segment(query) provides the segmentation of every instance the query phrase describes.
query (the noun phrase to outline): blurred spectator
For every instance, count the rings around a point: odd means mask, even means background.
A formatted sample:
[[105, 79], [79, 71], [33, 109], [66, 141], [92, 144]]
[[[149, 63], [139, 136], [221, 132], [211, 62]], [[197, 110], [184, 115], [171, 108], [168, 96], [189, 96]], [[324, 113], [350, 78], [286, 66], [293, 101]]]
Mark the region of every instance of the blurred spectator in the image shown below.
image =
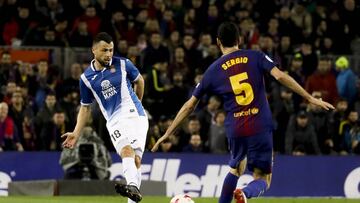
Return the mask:
[[[41, 16], [41, 18], [50, 22], [55, 22], [56, 20], [56, 16], [64, 13], [64, 10], [61, 1], [57, 0], [45, 0], [47, 1], [38, 2], [40, 3], [39, 8], [38, 6], [38, 11]], [[41, 2], [42, 3], [44, 4], [41, 5]]]
[[306, 10], [307, 2], [305, 1], [299, 1], [298, 3], [294, 5], [293, 9], [291, 11], [291, 18], [293, 21], [297, 29], [298, 30], [294, 30], [294, 32], [300, 31], [302, 33], [302, 37], [305, 38], [309, 37], [311, 35], [312, 31], [312, 19], [310, 13]]
[[162, 45], [161, 42], [161, 35], [158, 33], [152, 33], [150, 37], [150, 42], [148, 46], [143, 50], [142, 57], [142, 66], [144, 70], [148, 70], [146, 72], [152, 68], [154, 64], [161, 61], [161, 62], [165, 62], [169, 63], [170, 55], [168, 48]]
[[5, 92], [3, 93], [4, 97], [3, 97], [2, 101], [7, 103], [9, 106], [11, 103], [11, 98], [13, 94], [16, 90], [17, 87], [15, 81], [8, 81], [6, 85]]
[[[172, 78], [172, 82], [173, 86], [172, 87], [169, 91], [168, 94], [169, 96], [165, 100], [168, 105], [163, 107], [168, 109], [167, 111], [167, 115], [174, 116], [177, 112], [188, 99], [188, 87], [184, 81], [184, 76], [182, 72], [178, 71], [177, 71], [173, 74]], [[175, 96], [177, 97], [171, 96], [169, 95], [177, 95]]]
[[80, 21], [81, 22], [85, 22], [87, 25], [87, 32], [90, 34], [91, 38], [95, 36], [100, 30], [101, 19], [97, 14], [95, 6], [91, 5], [89, 5], [85, 10], [83, 14], [74, 20], [72, 32], [73, 32], [78, 29]]
[[206, 58], [209, 54], [210, 45], [212, 44], [212, 38], [210, 34], [208, 33], [202, 33], [200, 36], [199, 44], [197, 46], [197, 50], [199, 50], [201, 52], [202, 56], [201, 58]]
[[221, 110], [220, 110], [218, 111], [217, 111], [214, 117], [214, 123], [211, 123], [209, 133], [209, 151], [212, 153], [216, 153], [223, 154], [228, 153], [227, 139], [226, 134], [226, 130], [224, 124], [225, 119], [226, 115], [225, 111]]
[[5, 23], [3, 29], [2, 36], [6, 45], [10, 45], [19, 46], [22, 44], [22, 41], [25, 36], [29, 30], [36, 26], [36, 22], [33, 15], [31, 15], [34, 11], [30, 9], [27, 5], [21, 4], [17, 7], [17, 15], [12, 17], [10, 20]]
[[204, 73], [209, 66], [219, 57], [220, 52], [217, 46], [218, 45], [212, 44], [209, 46], [208, 53], [207, 57], [203, 58], [200, 63], [200, 67], [195, 71], [197, 72]]
[[[15, 126], [16, 126], [19, 139], [25, 150], [28, 150], [28, 146], [25, 140], [23, 125], [24, 125], [24, 121], [25, 117], [28, 117], [28, 119], [32, 119], [34, 116], [34, 114], [31, 109], [27, 108], [24, 104], [24, 99], [21, 92], [20, 88], [13, 92], [11, 99], [11, 104], [9, 108], [9, 116], [13, 119]], [[34, 146], [29, 146], [31, 148]]]
[[177, 47], [174, 51], [174, 56], [172, 61], [169, 65], [168, 70], [169, 77], [172, 77], [175, 72], [182, 72], [183, 76], [184, 74], [184, 79], [186, 83], [189, 83], [191, 80], [190, 73], [190, 69], [187, 64], [185, 60], [185, 53], [183, 48], [181, 47]]
[[170, 10], [164, 10], [162, 20], [160, 20], [160, 30], [162, 34], [165, 38], [168, 38], [172, 32], [176, 30], [177, 28], [175, 21], [173, 19], [173, 12]]
[[0, 105], [0, 151], [9, 151], [11, 150], [24, 151], [23, 147], [20, 142], [20, 140], [18, 136], [17, 129], [12, 118], [8, 116], [8, 106], [5, 102], [1, 102]]
[[291, 40], [290, 36], [286, 35], [282, 35], [284, 36], [281, 36], [279, 45], [277, 49], [277, 51], [281, 60], [281, 66], [280, 68], [284, 70], [289, 66], [289, 56], [293, 55], [293, 49]]
[[356, 6], [356, 4], [355, 0], [343, 0], [343, 4], [339, 11], [340, 18], [343, 24], [345, 29], [344, 30], [345, 33], [344, 38], [341, 39], [341, 43], [346, 47], [344, 50], [346, 55], [347, 53], [348, 55], [350, 48], [349, 50], [349, 46], [351, 43], [352, 39], [356, 36], [360, 36], [360, 31], [359, 26], [357, 26], [358, 22], [357, 22], [360, 17], [360, 10], [358, 6]]
[[[303, 62], [302, 60], [302, 56], [300, 53], [296, 53], [292, 58], [290, 64], [289, 71], [289, 75], [294, 78], [294, 80], [300, 84], [301, 86], [305, 86], [305, 78], [303, 74], [302, 73], [302, 66]], [[303, 99], [300, 95], [296, 94], [293, 95], [294, 107], [296, 111], [298, 111], [303, 100]]]
[[139, 48], [136, 46], [129, 46], [127, 56], [135, 66], [141, 68], [140, 72], [142, 72], [142, 67], [140, 66], [141, 62], [140, 53]]
[[325, 57], [324, 57], [320, 59], [318, 66], [317, 71], [315, 72], [307, 79], [305, 87], [308, 92], [312, 92], [317, 91], [321, 92], [322, 98], [330, 103], [333, 104], [337, 101], [338, 95], [336, 84], [336, 80], [335, 76], [331, 70], [331, 62], [329, 58]]
[[[174, 53], [176, 48], [178, 48], [181, 44], [181, 40], [179, 31], [175, 30], [176, 31], [171, 32], [169, 37], [166, 40], [165, 38], [165, 42], [170, 52], [171, 53], [173, 54]], [[171, 57], [174, 58], [174, 56]]]
[[253, 19], [249, 18], [246, 18], [242, 20], [239, 25], [241, 29], [241, 35], [244, 39], [243, 40], [245, 47], [246, 48], [251, 48], [252, 46], [253, 45], [259, 43], [260, 33]]
[[17, 84], [20, 86], [27, 86], [31, 91], [30, 95], [34, 96], [35, 94], [37, 84], [36, 83], [36, 79], [31, 70], [33, 69], [32, 64], [31, 64], [27, 62], [21, 62], [21, 61], [17, 63], [19, 63], [18, 70], [19, 74], [17, 78], [16, 83]]
[[[308, 104], [307, 110], [309, 117], [309, 121], [314, 127], [317, 137], [317, 141], [321, 150], [322, 154], [329, 154], [333, 152], [334, 150], [334, 143], [328, 127], [329, 119], [329, 113], [326, 111], [312, 104]], [[312, 96], [319, 99], [322, 98], [322, 93], [318, 91], [314, 91], [313, 93], [312, 91]]]
[[7, 51], [3, 51], [1, 54], [0, 63], [0, 86], [1, 88], [6, 85], [9, 80], [11, 80], [15, 81], [16, 79], [17, 71], [16, 66], [17, 65], [12, 62], [12, 58], [10, 52]]
[[334, 145], [334, 149], [336, 152], [340, 152], [341, 151], [340, 149], [342, 142], [342, 136], [340, 133], [340, 125], [342, 121], [346, 120], [346, 113], [348, 109], [348, 104], [347, 100], [340, 98], [337, 102], [335, 107], [336, 107], [335, 111], [331, 112], [330, 113], [329, 117], [328, 126], [327, 126], [329, 134], [333, 137], [332, 138]]
[[182, 152], [195, 153], [200, 153], [205, 152], [201, 138], [202, 137], [198, 134], [191, 134], [189, 144], [188, 143], [185, 147], [184, 145]]
[[75, 90], [69, 90], [71, 91], [67, 91], [59, 100], [59, 104], [60, 108], [64, 110], [66, 116], [66, 120], [70, 129], [74, 129], [76, 123], [77, 113], [77, 109], [79, 105], [79, 92]]
[[353, 71], [349, 66], [349, 62], [347, 58], [345, 56], [341, 56], [336, 60], [335, 64], [336, 70], [340, 72], [337, 76], [336, 81], [337, 89], [339, 93], [339, 96], [346, 99], [348, 103], [349, 103], [351, 107], [355, 102], [357, 98], [358, 94], [357, 83], [357, 79], [358, 79], [356, 75]]
[[[50, 126], [52, 122], [53, 116], [55, 113], [57, 109], [56, 104], [56, 97], [54, 93], [53, 92], [49, 92], [46, 96], [45, 103], [45, 105], [39, 109], [39, 110], [36, 115], [34, 123], [35, 124], [36, 134], [39, 135], [40, 135], [42, 131], [46, 126]], [[47, 149], [43, 142], [40, 140], [38, 140], [39, 144], [39, 149], [41, 150], [45, 150]], [[43, 135], [46, 136], [47, 136], [45, 132]]]
[[206, 106], [198, 111], [199, 112], [196, 112], [197, 117], [199, 120], [201, 124], [201, 131], [202, 139], [203, 141], [207, 141], [208, 139], [208, 135], [210, 127], [213, 122], [215, 122], [215, 120], [214, 118], [216, 113], [220, 108], [222, 103], [221, 98], [215, 95], [210, 97]]
[[195, 69], [199, 68], [200, 64], [200, 61], [202, 57], [202, 55], [200, 51], [196, 49], [195, 41], [192, 35], [185, 34], [183, 38], [183, 42], [182, 46], [184, 50], [185, 54], [185, 58], [186, 62], [189, 67], [190, 73], [189, 71], [189, 75], [192, 79], [194, 77]]
[[286, 154], [293, 155], [303, 155], [320, 154], [320, 149], [317, 142], [317, 138], [315, 130], [313, 126], [309, 121], [308, 115], [305, 111], [301, 111], [295, 115], [293, 115], [289, 122], [286, 133], [285, 142], [285, 150]]
[[70, 77], [65, 78], [61, 86], [60, 86], [61, 88], [56, 92], [60, 92], [59, 96], [61, 97], [69, 92], [73, 92], [74, 91], [80, 93], [79, 87], [79, 83], [80, 77], [83, 71], [82, 72], [81, 65], [78, 63], [72, 63], [70, 69]]
[[350, 133], [351, 135], [351, 146], [353, 154], [355, 154], [360, 155], [360, 128], [359, 123], [357, 126], [352, 128]]
[[339, 134], [341, 135], [340, 146], [339, 150], [341, 155], [346, 155], [352, 153], [352, 135], [353, 137], [351, 130], [359, 127], [358, 122], [359, 117], [358, 112], [353, 109], [349, 109], [346, 113], [346, 120], [344, 120], [340, 123]]
[[295, 108], [293, 98], [294, 94], [291, 90], [281, 86], [280, 91], [280, 97], [278, 101], [272, 101], [273, 116], [276, 122], [276, 128], [273, 135], [274, 136], [273, 141], [274, 139], [274, 150], [275, 152], [279, 152], [283, 154], [285, 151], [285, 134], [290, 118], [291, 115], [295, 112]]
[[[281, 7], [279, 15], [279, 29], [278, 27], [279, 33], [280, 33], [284, 36], [290, 36], [290, 38], [299, 40], [297, 36], [300, 33], [296, 33], [295, 30], [295, 26], [294, 22], [291, 18], [291, 14], [290, 9], [288, 6], [284, 5], [285, 6]], [[299, 42], [295, 41], [293, 42], [297, 43]]]
[[62, 135], [70, 130], [69, 126], [65, 120], [65, 112], [62, 110], [56, 110], [53, 115], [50, 122], [43, 126], [41, 128], [39, 136], [40, 146], [39, 145], [40, 150], [55, 151], [59, 151], [62, 149], [61, 144], [62, 144], [61, 139], [61, 135]]
[[116, 46], [117, 51], [116, 51], [118, 55], [121, 55], [119, 56], [123, 57], [127, 56], [128, 48], [128, 44], [127, 40], [123, 39], [120, 39], [117, 44], [117, 48]]
[[302, 42], [300, 48], [300, 52], [302, 56], [303, 61], [302, 70], [303, 75], [307, 78], [315, 72], [318, 66], [318, 58], [316, 54], [313, 49], [311, 42], [310, 42], [307, 40], [306, 40]]
[[[187, 124], [183, 130], [183, 131], [180, 132], [178, 136], [179, 138], [179, 146], [181, 150], [184, 146], [188, 145], [191, 137], [191, 135], [196, 134], [201, 136], [199, 137], [202, 137], [200, 133], [202, 128], [201, 123], [197, 117], [196, 115], [191, 115], [188, 120]], [[202, 138], [202, 142], [207, 142], [207, 140], [203, 140]]]
[[169, 91], [172, 87], [171, 83], [167, 75], [167, 69], [168, 65], [167, 61], [160, 61], [162, 62], [158, 62], [153, 65], [151, 70], [148, 74], [147, 78], [148, 78], [146, 87], [147, 97], [145, 97], [144, 105], [149, 108], [150, 113], [154, 118], [156, 121], [159, 117], [159, 116], [167, 114], [165, 106], [166, 105], [165, 100], [167, 96]]
[[76, 29], [71, 32], [69, 39], [69, 43], [71, 47], [91, 47], [92, 43], [92, 39], [93, 39], [91, 35], [88, 31], [88, 24], [84, 21], [79, 21]]
[[43, 46], [58, 46], [62, 47], [65, 46], [65, 42], [58, 36], [56, 34], [55, 30], [51, 28], [44, 31], [42, 36], [40, 38], [38, 45]]
[[161, 136], [159, 127], [155, 122], [151, 121], [150, 122], [149, 129], [147, 135], [145, 149], [149, 150], [150, 149], [154, 146], [156, 142]]
[[49, 65], [47, 60], [43, 59], [44, 60], [40, 60], [37, 64], [37, 73], [36, 78], [37, 86], [35, 96], [36, 105], [38, 109], [42, 107], [46, 96], [46, 94], [49, 89], [50, 88], [48, 83], [50, 75], [48, 73]]

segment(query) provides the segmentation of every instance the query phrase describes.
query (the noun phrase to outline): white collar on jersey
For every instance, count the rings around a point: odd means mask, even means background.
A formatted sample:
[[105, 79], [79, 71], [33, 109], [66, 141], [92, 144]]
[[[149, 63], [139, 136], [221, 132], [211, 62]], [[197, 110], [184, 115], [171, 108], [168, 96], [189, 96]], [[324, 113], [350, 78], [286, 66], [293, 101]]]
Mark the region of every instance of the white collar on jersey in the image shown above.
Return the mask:
[[[94, 66], [95, 59], [93, 59], [90, 64], [90, 66], [93, 71], [97, 71]], [[107, 68], [106, 66], [103, 70], [102, 68], [102, 72], [106, 70]], [[111, 66], [112, 62], [112, 58], [109, 63]]]

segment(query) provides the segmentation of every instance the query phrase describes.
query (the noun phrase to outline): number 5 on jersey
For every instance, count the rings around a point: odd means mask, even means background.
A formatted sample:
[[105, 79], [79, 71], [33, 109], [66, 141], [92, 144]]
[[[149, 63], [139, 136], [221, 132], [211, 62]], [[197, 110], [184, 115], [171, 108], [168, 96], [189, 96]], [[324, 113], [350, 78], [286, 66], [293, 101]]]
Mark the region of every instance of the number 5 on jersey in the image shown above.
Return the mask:
[[243, 106], [248, 105], [253, 101], [254, 97], [254, 95], [252, 87], [249, 82], [243, 82], [248, 79], [248, 75], [246, 72], [242, 72], [244, 73], [237, 74], [233, 76], [229, 77], [232, 88], [235, 95], [236, 101], [238, 104]]

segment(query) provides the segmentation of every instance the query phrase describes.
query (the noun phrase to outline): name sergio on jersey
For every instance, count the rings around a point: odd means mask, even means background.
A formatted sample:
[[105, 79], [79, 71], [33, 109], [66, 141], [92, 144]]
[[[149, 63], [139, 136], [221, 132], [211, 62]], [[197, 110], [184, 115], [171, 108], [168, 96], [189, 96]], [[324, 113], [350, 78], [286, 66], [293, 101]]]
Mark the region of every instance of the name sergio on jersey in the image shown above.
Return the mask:
[[102, 92], [103, 95], [105, 99], [109, 99], [110, 98], [114, 95], [117, 94], [116, 88], [111, 84], [109, 80], [105, 80], [101, 82]]
[[248, 61], [248, 57], [238, 57], [228, 60], [224, 63], [223, 63], [221, 67], [225, 70], [226, 70], [231, 67], [237, 64], [242, 64], [242, 63], [246, 64]]

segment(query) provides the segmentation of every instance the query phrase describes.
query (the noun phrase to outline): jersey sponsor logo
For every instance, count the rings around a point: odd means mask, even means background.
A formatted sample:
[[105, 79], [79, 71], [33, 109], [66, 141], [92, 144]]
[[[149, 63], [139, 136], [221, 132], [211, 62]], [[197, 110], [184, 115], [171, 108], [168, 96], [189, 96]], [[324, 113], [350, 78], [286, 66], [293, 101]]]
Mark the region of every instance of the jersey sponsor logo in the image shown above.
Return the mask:
[[224, 63], [223, 63], [221, 67], [225, 70], [226, 70], [231, 67], [238, 64], [244, 64], [242, 63], [246, 64], [248, 61], [248, 57], [238, 57], [228, 60]]
[[116, 94], [117, 94], [116, 88], [111, 84], [109, 80], [105, 80], [101, 82], [102, 92], [103, 95], [105, 99], [109, 99], [110, 98]]
[[255, 107], [253, 108], [252, 108], [238, 112], [236, 112], [234, 113], [234, 117], [242, 117], [246, 116], [255, 115], [259, 113], [259, 109]]

